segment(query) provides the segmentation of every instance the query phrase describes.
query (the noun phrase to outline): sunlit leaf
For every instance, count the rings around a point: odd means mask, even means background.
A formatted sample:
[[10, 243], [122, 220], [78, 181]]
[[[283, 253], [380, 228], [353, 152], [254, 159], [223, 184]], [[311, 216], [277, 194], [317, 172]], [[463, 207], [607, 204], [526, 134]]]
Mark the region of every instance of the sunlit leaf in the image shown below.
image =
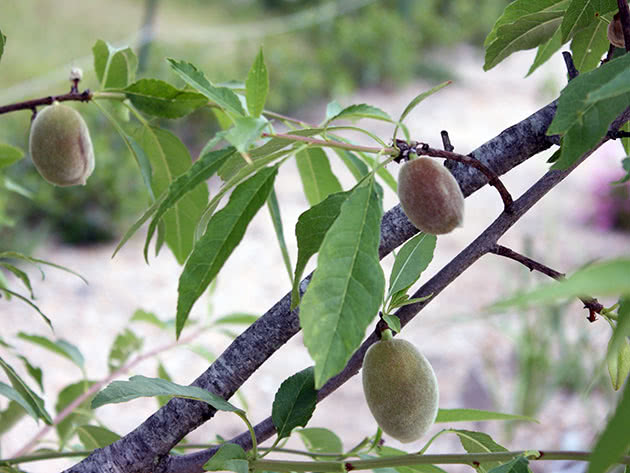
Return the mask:
[[275, 396], [272, 409], [272, 419], [278, 435], [278, 440], [289, 436], [294, 428], [300, 426], [304, 427], [311, 418], [316, 406], [317, 398], [317, 392], [314, 385], [314, 372], [313, 367], [310, 367], [288, 378], [282, 383]]
[[259, 117], [263, 111], [269, 87], [268, 72], [264, 60], [263, 52], [261, 48], [248, 74], [246, 82], [246, 97], [248, 110], [251, 116], [255, 117]]
[[98, 448], [103, 448], [113, 443], [121, 438], [119, 435], [104, 427], [92, 425], [84, 425], [78, 427], [76, 430], [80, 440], [86, 450], [94, 450]]
[[407, 289], [416, 282], [432, 260], [437, 238], [433, 235], [424, 233], [420, 233], [405, 243], [396, 256], [390, 277], [388, 291], [390, 295], [395, 292]]
[[132, 104], [141, 111], [150, 115], [171, 119], [185, 116], [198, 108], [207, 104], [208, 100], [204, 95], [188, 90], [181, 90], [164, 81], [157, 79], [142, 79], [127, 86], [123, 91]]
[[296, 161], [306, 197], [310, 205], [313, 206], [324, 200], [328, 195], [342, 191], [342, 187], [334, 173], [332, 172], [328, 158], [325, 152], [320, 148], [311, 148], [298, 152], [296, 156]]

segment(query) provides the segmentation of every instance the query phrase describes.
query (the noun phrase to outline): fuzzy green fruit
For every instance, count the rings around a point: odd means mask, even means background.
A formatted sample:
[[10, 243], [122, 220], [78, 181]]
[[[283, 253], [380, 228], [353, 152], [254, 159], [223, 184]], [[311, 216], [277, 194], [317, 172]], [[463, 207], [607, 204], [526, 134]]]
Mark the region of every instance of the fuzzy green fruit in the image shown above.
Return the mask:
[[32, 123], [29, 140], [29, 148], [32, 161], [42, 177], [52, 184], [60, 186], [84, 185], [94, 169], [94, 153], [87, 125], [79, 113], [72, 108], [56, 102], [38, 112]]
[[430, 363], [411, 343], [405, 340], [391, 338], [391, 330], [385, 330], [382, 335], [382, 340], [369, 347], [364, 359], [362, 380], [365, 397], [371, 412], [378, 424], [385, 433], [404, 443], [415, 441], [425, 434], [437, 417], [439, 396], [437, 380]]
[[412, 224], [421, 231], [435, 235], [448, 233], [457, 227], [462, 225], [464, 213], [464, 197], [458, 183], [449, 171], [443, 166], [431, 158], [417, 158], [404, 164], [400, 170], [398, 181], [398, 195], [402, 209]]

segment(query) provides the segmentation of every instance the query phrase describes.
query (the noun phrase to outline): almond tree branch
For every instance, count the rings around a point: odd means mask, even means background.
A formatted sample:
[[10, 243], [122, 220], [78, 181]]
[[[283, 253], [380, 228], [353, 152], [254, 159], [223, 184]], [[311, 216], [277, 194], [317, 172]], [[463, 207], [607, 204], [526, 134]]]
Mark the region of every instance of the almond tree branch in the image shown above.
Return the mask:
[[88, 88], [82, 92], [72, 91], [70, 93], [54, 96], [50, 96], [16, 103], [2, 106], [0, 106], [0, 114], [23, 110], [30, 110], [35, 111], [37, 106], [50, 105], [54, 102], [75, 101], [87, 102], [92, 100], [93, 94]]

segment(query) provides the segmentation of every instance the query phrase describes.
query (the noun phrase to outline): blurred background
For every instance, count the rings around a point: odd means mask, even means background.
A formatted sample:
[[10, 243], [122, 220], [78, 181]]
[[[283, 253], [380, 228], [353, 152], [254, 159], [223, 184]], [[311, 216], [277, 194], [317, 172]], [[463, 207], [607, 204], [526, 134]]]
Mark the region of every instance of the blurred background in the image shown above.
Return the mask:
[[[397, 118], [413, 96], [450, 78], [454, 83], [422, 104], [407, 118], [412, 138], [440, 146], [440, 130], [447, 129], [458, 152], [467, 153], [555, 98], [566, 82], [560, 56], [524, 79], [534, 54], [520, 52], [484, 74], [482, 42], [508, 1], [422, 0], [248, 0], [220, 1], [132, 0], [92, 1], [29, 0], [1, 3], [0, 28], [9, 38], [0, 65], [0, 105], [67, 92], [70, 67], [81, 67], [85, 72], [81, 87], [97, 87], [90, 50], [97, 39], [132, 47], [139, 57], [139, 77], [157, 77], [182, 86], [165, 62], [166, 56], [194, 63], [215, 83], [244, 79], [261, 44], [271, 79], [267, 108], [309, 122], [322, 121], [327, 102], [373, 104]], [[489, 432], [506, 448], [588, 449], [615, 398], [605, 366], [606, 342], [610, 329], [604, 322], [588, 324], [585, 313], [575, 301], [525, 312], [489, 315], [483, 308], [496, 299], [545, 280], [510, 261], [487, 256], [454, 282], [404, 332], [432, 361], [441, 386], [441, 407], [470, 407], [523, 414], [539, 418], [541, 424], [490, 424], [465, 426]], [[89, 124], [96, 157], [96, 170], [84, 188], [55, 188], [40, 179], [28, 157], [5, 170], [4, 177], [20, 186], [20, 192], [0, 191], [0, 250], [20, 251], [67, 266], [88, 278], [89, 285], [53, 269], [34, 287], [39, 307], [54, 320], [55, 336], [70, 340], [83, 352], [91, 379], [104, 378], [111, 344], [129, 325], [129, 318], [140, 308], [168, 321], [174, 317], [180, 268], [166, 249], [147, 266], [142, 259], [142, 231], [112, 260], [113, 250], [126, 229], [146, 210], [149, 199], [136, 164], [109, 123], [91, 105], [76, 105]], [[630, 187], [609, 184], [623, 176], [620, 161], [625, 155], [620, 144], [610, 142], [544, 199], [501, 242], [562, 272], [571, 272], [587, 262], [629, 253]], [[250, 226], [244, 242], [229, 260], [211, 295], [196, 305], [193, 314], [203, 323], [231, 312], [261, 315], [290, 288], [269, 216], [262, 211]], [[311, 363], [298, 335], [247, 382], [242, 393], [255, 423], [268, 416], [275, 391], [284, 378]], [[334, 429], [349, 447], [375, 430], [356, 378], [318, 407], [312, 425]], [[496, 191], [485, 188], [467, 199], [466, 227], [439, 239], [435, 258], [421, 281], [425, 281], [483, 230], [502, 210]], [[184, 347], [161, 355], [162, 368], [177, 382], [188, 385], [243, 327], [206, 332], [191, 349]], [[289, 249], [295, 261], [296, 247], [293, 228], [299, 214], [308, 208], [294, 163], [281, 170], [277, 189]], [[44, 397], [53, 412], [57, 392], [82, 376], [64, 360], [18, 340], [14, 344], [46, 368]], [[184, 119], [159, 122], [182, 139], [194, 158], [219, 126], [210, 110], [200, 110]], [[1, 300], [2, 338], [9, 339], [20, 331], [52, 336], [46, 326], [22, 302]], [[155, 400], [101, 408], [100, 419], [122, 436], [156, 409]], [[505, 183], [516, 198], [545, 172], [550, 152], [530, 160], [506, 176]], [[27, 150], [30, 111], [0, 115], [0, 140]], [[217, 435], [228, 438], [242, 431], [238, 420], [221, 415], [189, 436], [192, 442], [209, 442]], [[26, 418], [1, 443], [0, 457], [15, 452], [39, 427]], [[149, 349], [173, 341], [173, 333], [137, 321], [131, 326]], [[584, 465], [555, 463], [532, 466], [536, 471], [582, 471]], [[434, 453], [458, 450], [457, 442], [445, 436], [432, 447]], [[389, 125], [367, 123], [370, 130], [386, 141], [393, 131]], [[154, 358], [129, 374], [157, 375]], [[331, 155], [332, 165], [346, 187], [353, 181]], [[58, 463], [34, 464], [28, 471], [48, 471]], [[398, 203], [394, 192], [385, 195], [385, 210]]]

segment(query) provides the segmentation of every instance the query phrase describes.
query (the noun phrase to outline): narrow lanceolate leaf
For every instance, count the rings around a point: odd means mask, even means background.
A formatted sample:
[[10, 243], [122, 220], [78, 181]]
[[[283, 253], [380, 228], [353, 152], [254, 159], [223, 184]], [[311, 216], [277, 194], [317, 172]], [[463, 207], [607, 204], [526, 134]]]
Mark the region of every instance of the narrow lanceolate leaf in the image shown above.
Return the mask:
[[[401, 115], [399, 119], [399, 123], [402, 123], [411, 111], [416, 107], [424, 100], [446, 86], [452, 84], [452, 81], [447, 81], [438, 85], [427, 91], [421, 93], [414, 97], [405, 108]], [[400, 125], [397, 123], [393, 135], [395, 139], [398, 129]]]
[[10, 272], [19, 279], [22, 283], [28, 290], [30, 294], [30, 299], [35, 299], [30, 280], [26, 272], [23, 271], [15, 266], [11, 264], [0, 261], [0, 267], [2, 267]]
[[179, 280], [176, 331], [178, 338], [193, 305], [210, 284], [234, 249], [240, 242], [249, 223], [267, 199], [273, 187], [273, 183], [277, 173], [278, 165], [262, 170], [235, 188], [226, 206], [211, 217], [204, 234], [197, 242], [184, 268]]
[[[484, 433], [465, 430], [452, 430], [458, 437], [464, 449], [469, 453], [479, 453], [502, 452], [506, 452], [507, 449], [493, 441], [491, 437]], [[501, 462], [486, 462], [479, 464], [476, 468], [479, 473], [486, 473], [493, 468], [501, 466]]]
[[314, 385], [314, 372], [313, 367], [310, 367], [286, 379], [281, 385], [275, 396], [272, 409], [272, 419], [278, 435], [278, 440], [289, 436], [294, 428], [300, 426], [304, 427], [311, 418], [316, 406], [317, 396], [317, 392]]
[[628, 435], [628, 427], [630, 424], [630, 383], [626, 383], [623, 393], [618, 404], [615, 412], [597, 441], [593, 450], [590, 460], [589, 468], [587, 473], [604, 473], [623, 455], [627, 453], [630, 446], [630, 435]]
[[195, 386], [182, 386], [163, 379], [146, 377], [138, 375], [130, 378], [129, 381], [114, 381], [96, 395], [91, 404], [93, 409], [109, 404], [125, 402], [142, 397], [168, 396], [186, 398], [205, 402], [218, 410], [232, 412], [240, 412], [240, 410], [222, 398], [202, 388]]
[[475, 422], [495, 420], [501, 420], [508, 421], [513, 420], [533, 422], [539, 423], [536, 419], [526, 416], [473, 409], [439, 409], [437, 417], [435, 421], [437, 423], [466, 422]]
[[269, 86], [268, 72], [264, 60], [263, 52], [261, 48], [248, 74], [246, 81], [246, 97], [248, 110], [251, 116], [258, 117], [262, 114], [266, 100]]
[[488, 473], [527, 473], [531, 471], [528, 465], [530, 460], [521, 455], [497, 467], [491, 469]]
[[528, 77], [531, 74], [539, 67], [550, 59], [552, 55], [556, 52], [561, 48], [563, 44], [561, 40], [561, 36], [562, 36], [560, 28], [558, 27], [552, 37], [546, 42], [538, 46], [537, 54], [527, 74]]
[[[146, 126], [141, 128], [137, 135], [137, 139], [149, 158], [153, 169], [152, 186], [155, 195], [162, 195], [177, 178], [191, 168], [192, 162], [186, 147], [175, 135], [166, 130], [150, 126]], [[208, 191], [206, 185], [197, 185], [178, 200], [164, 215], [163, 219], [166, 231], [165, 238], [167, 244], [181, 265], [193, 248], [195, 227], [208, 201]]]
[[596, 145], [607, 132], [610, 124], [630, 103], [630, 94], [627, 90], [619, 94], [615, 92], [610, 95], [606, 93], [610, 84], [617, 80], [618, 75], [624, 75], [630, 66], [630, 55], [626, 55], [608, 62], [594, 70], [581, 74], [569, 83], [563, 90], [559, 99], [557, 112], [547, 132], [549, 135], [558, 134], [564, 135], [562, 145], [560, 158], [554, 165], [554, 169], [563, 169], [568, 167], [582, 155]]
[[150, 115], [166, 118], [177, 118], [182, 117], [190, 113], [196, 109], [207, 104], [208, 100], [205, 96], [199, 93], [188, 90], [181, 90], [164, 81], [157, 79], [141, 79], [126, 87], [123, 91], [132, 104], [141, 111]]
[[390, 295], [394, 293], [408, 288], [416, 282], [432, 260], [437, 239], [435, 235], [421, 233], [408, 240], [396, 256], [389, 282], [389, 289], [388, 291]]
[[0, 30], [0, 58], [2, 57], [6, 43], [7, 38]]
[[560, 299], [579, 296], [600, 296], [624, 294], [630, 294], [630, 259], [616, 259], [586, 267], [564, 280], [540, 286], [527, 293], [517, 295], [513, 297], [499, 302], [492, 307], [500, 311], [508, 307], [547, 304]]
[[249, 149], [254, 142], [259, 139], [264, 128], [269, 124], [265, 117], [238, 117], [234, 119], [235, 125], [225, 133], [224, 138], [231, 144], [241, 153], [249, 152]]
[[517, 51], [534, 48], [545, 43], [551, 38], [561, 22], [563, 13], [562, 11], [545, 11], [521, 16], [513, 23], [504, 24], [497, 29], [497, 38], [487, 47], [485, 57], [484, 70], [489, 70], [495, 66], [511, 54]]
[[609, 355], [612, 351], [617, 352], [625, 339], [630, 337], [630, 295], [621, 298], [619, 302], [619, 307], [617, 313], [617, 323], [610, 341], [609, 350]]
[[296, 157], [296, 161], [306, 197], [310, 205], [313, 206], [324, 200], [328, 195], [342, 191], [341, 185], [331, 169], [329, 160], [325, 152], [320, 148], [311, 148], [297, 153]]
[[[39, 419], [38, 413], [24, 396], [19, 392], [15, 389], [8, 385], [0, 381], [0, 395], [16, 403], [24, 409], [24, 411], [34, 419], [37, 420]], [[2, 411], [0, 416], [0, 420], [4, 420], [4, 413], [7, 411]], [[2, 432], [4, 425], [0, 428], [0, 432]]]
[[562, 11], [566, 10], [570, 0], [515, 0], [506, 6], [502, 14], [494, 24], [493, 28], [484, 41], [484, 47], [488, 47], [497, 37], [497, 30], [502, 26], [516, 21], [521, 17], [530, 14], [549, 11]]
[[238, 96], [230, 89], [226, 87], [216, 87], [205, 77], [204, 73], [200, 71], [192, 64], [182, 61], [177, 62], [173, 59], [168, 59], [171, 67], [184, 81], [221, 107], [229, 114], [233, 117], [238, 116], [244, 116], [245, 114]]
[[330, 124], [332, 121], [340, 119], [353, 120], [364, 118], [368, 118], [390, 122], [393, 121], [387, 113], [377, 107], [366, 104], [354, 104], [343, 109], [338, 113], [327, 120], [326, 125]]
[[617, 8], [617, 4], [616, 0], [572, 0], [566, 11], [561, 27], [562, 31], [562, 41], [565, 42], [572, 37], [578, 30], [588, 27], [592, 22], [600, 21], [601, 16]]
[[592, 23], [587, 27], [577, 32], [574, 37], [571, 43], [571, 48], [574, 64], [579, 72], [582, 73], [592, 70], [599, 66], [602, 56], [608, 49], [610, 44], [607, 38], [607, 22], [600, 19]]
[[119, 435], [101, 426], [89, 425], [78, 426], [76, 431], [79, 437], [79, 438], [85, 449], [92, 450], [99, 448], [103, 448], [115, 442], [121, 438]]
[[0, 169], [9, 166], [14, 163], [20, 160], [24, 156], [24, 152], [19, 148], [4, 143], [0, 143]]
[[27, 334], [23, 332], [20, 332], [17, 337], [29, 342], [35, 344], [69, 360], [82, 369], [84, 368], [84, 358], [79, 349], [74, 345], [64, 340], [59, 340], [53, 341], [43, 336]]
[[291, 308], [295, 308], [299, 302], [299, 284], [306, 265], [312, 256], [318, 252], [322, 242], [327, 232], [339, 215], [342, 204], [347, 200], [351, 193], [350, 191], [330, 195], [322, 202], [312, 207], [308, 210], [301, 214], [296, 225], [295, 230], [298, 247], [298, 254], [293, 281], [292, 299]]
[[[412, 465], [399, 467], [395, 467], [394, 470], [399, 473], [446, 473], [444, 470], [434, 465], [426, 464], [421, 464], [417, 465]], [[379, 446], [376, 450], [377, 455], [382, 458], [405, 455], [408, 455], [408, 452], [388, 446]]]
[[145, 258], [147, 258], [148, 247], [154, 233], [163, 216], [181, 199], [199, 185], [205, 185], [205, 181], [217, 172], [230, 156], [234, 155], [236, 150], [232, 147], [228, 147], [217, 151], [211, 151], [202, 155], [186, 172], [180, 175], [170, 184], [164, 197], [160, 199], [160, 203], [155, 212], [148, 229], [144, 248]]
[[369, 171], [367, 165], [353, 153], [349, 151], [345, 150], [338, 149], [334, 149], [335, 153], [339, 156], [353, 176], [359, 182]]
[[609, 347], [607, 358], [607, 365], [612, 385], [614, 390], [619, 390], [623, 385], [630, 372], [630, 341], [624, 339], [616, 351], [611, 351]]
[[380, 237], [381, 204], [374, 190], [374, 182], [372, 178], [366, 185], [356, 188], [342, 205], [339, 215], [326, 234], [320, 248], [317, 269], [302, 300], [300, 311], [300, 320], [304, 336], [304, 342], [315, 362], [315, 381], [317, 390], [329, 379], [341, 371], [364, 337], [365, 330], [376, 314], [382, 301], [385, 280], [378, 256], [378, 248]]
[[[52, 423], [52, 419], [44, 407], [44, 401], [35, 392], [31, 390], [21, 377], [13, 370], [13, 368], [0, 357], [0, 368], [3, 369], [13, 388], [28, 404], [30, 406], [30, 410], [36, 413], [38, 418], [41, 418], [46, 424], [51, 425]], [[17, 398], [12, 400], [17, 401]]]
[[281, 213], [275, 189], [271, 192], [267, 201], [267, 205], [272, 221], [276, 237], [289, 278], [290, 282], [293, 283], [293, 273], [289, 253], [284, 235]]
[[246, 454], [242, 447], [236, 444], [226, 443], [219, 448], [219, 449], [203, 466], [204, 471], [233, 471], [239, 473], [248, 473], [248, 463]]

